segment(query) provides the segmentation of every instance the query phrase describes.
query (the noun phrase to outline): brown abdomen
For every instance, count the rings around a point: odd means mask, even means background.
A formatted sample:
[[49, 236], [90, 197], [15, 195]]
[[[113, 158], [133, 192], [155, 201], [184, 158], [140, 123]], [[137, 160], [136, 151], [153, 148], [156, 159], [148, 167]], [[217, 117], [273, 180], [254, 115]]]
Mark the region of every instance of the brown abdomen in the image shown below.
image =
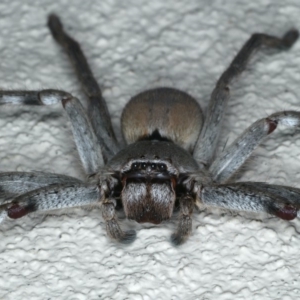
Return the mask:
[[128, 144], [133, 143], [137, 141], [151, 136], [154, 132], [158, 132], [161, 137], [171, 140], [191, 152], [200, 133], [203, 121], [202, 111], [199, 105], [194, 98], [183, 92], [172, 88], [158, 88], [143, 92], [132, 98], [123, 111], [121, 119], [121, 123], [124, 136]]

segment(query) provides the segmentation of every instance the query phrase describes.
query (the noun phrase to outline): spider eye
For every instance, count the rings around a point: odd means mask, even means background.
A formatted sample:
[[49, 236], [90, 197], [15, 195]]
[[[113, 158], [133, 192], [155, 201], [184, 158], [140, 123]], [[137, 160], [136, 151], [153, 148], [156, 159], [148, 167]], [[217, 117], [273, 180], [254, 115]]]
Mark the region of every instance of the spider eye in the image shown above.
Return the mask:
[[158, 169], [162, 171], [166, 170], [166, 165], [162, 164], [159, 164], [158, 167]]
[[156, 169], [156, 164], [151, 164], [151, 169]]
[[134, 163], [132, 166], [133, 169], [138, 169], [139, 168], [139, 164], [138, 163]]
[[141, 167], [143, 168], [141, 169], [146, 169], [147, 165], [146, 163], [142, 163]]

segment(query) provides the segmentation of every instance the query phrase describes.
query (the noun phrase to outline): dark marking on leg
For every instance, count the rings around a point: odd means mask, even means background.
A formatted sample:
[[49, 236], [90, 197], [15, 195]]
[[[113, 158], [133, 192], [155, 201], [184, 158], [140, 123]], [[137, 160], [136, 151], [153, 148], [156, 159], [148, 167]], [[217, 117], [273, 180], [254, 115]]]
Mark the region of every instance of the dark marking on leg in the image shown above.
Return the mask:
[[13, 219], [17, 219], [22, 217], [30, 213], [35, 211], [36, 209], [34, 205], [33, 204], [29, 204], [25, 206], [21, 206], [17, 203], [12, 203], [14, 204], [7, 209], [7, 213], [8, 217], [12, 218]]
[[63, 107], [64, 108], [65, 108], [67, 103], [70, 101], [71, 101], [71, 97], [66, 97], [62, 98], [62, 102], [61, 100]]
[[268, 134], [270, 134], [277, 128], [278, 122], [279, 121], [268, 119], [270, 118], [266, 118], [266, 120], [269, 126]]
[[297, 217], [297, 213], [298, 209], [295, 207], [291, 205], [288, 204], [283, 207], [276, 207], [272, 209], [272, 213], [276, 216], [284, 220], [288, 220], [289, 221], [294, 219]]

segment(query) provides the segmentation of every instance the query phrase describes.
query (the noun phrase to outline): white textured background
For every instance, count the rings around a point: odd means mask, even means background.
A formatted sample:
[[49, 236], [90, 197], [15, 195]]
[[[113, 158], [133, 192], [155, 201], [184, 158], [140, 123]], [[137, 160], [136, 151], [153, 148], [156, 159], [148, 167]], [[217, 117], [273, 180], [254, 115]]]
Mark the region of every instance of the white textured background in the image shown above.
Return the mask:
[[[227, 299], [300, 299], [300, 220], [287, 222], [265, 215], [234, 214], [217, 211], [207, 211], [195, 216], [193, 234], [184, 246], [175, 249], [169, 242], [170, 234], [176, 225], [174, 221], [158, 226], [143, 227], [126, 221], [124, 225], [138, 229], [136, 242], [127, 247], [112, 242], [107, 238], [99, 210], [87, 211], [78, 210], [48, 215], [35, 214], [16, 221], [5, 221], [0, 228], [0, 299]], [[100, 83], [116, 128], [119, 133], [119, 118], [123, 107], [130, 97], [143, 90], [158, 86], [173, 86], [188, 92], [205, 108], [216, 80], [251, 33], [260, 31], [281, 36], [290, 27], [300, 28], [300, 4], [298, 0], [224, 1], [122, 0], [82, 1], [1, 0], [0, 5], [0, 88], [19, 89], [61, 88], [85, 100], [66, 57], [52, 39], [45, 25], [48, 12], [56, 12], [61, 16], [67, 30], [80, 41], [96, 77]], [[39, 170], [62, 173], [82, 178], [82, 172], [71, 136], [70, 127], [60, 105], [53, 107], [0, 107], [0, 171], [14, 170], [21, 171]], [[268, 56], [261, 54], [233, 87], [227, 114], [221, 146], [231, 141], [253, 121], [279, 110], [288, 109], [300, 109], [300, 40], [291, 51]], [[256, 153], [243, 176], [242, 180], [255, 180], [299, 186], [300, 168], [300, 134], [282, 130], [265, 143]]]

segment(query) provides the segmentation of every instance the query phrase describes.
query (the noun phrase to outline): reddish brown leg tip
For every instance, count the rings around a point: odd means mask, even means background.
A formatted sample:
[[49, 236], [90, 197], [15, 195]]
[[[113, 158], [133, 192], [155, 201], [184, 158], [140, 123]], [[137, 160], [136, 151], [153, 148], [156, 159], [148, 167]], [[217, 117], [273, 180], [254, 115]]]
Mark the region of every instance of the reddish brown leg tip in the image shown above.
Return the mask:
[[69, 97], [63, 97], [62, 102], [63, 107], [65, 108], [66, 104], [72, 99]]
[[287, 205], [282, 208], [281, 208], [276, 211], [275, 210], [275, 215], [280, 218], [284, 220], [288, 220], [289, 221], [295, 219], [297, 216], [297, 208], [294, 207], [290, 205]]
[[16, 203], [7, 209], [7, 214], [9, 218], [16, 219], [20, 218], [26, 215], [32, 211], [26, 207], [23, 207]]
[[266, 120], [269, 126], [268, 134], [270, 134], [277, 128], [278, 122], [279, 121], [269, 119], [268, 117]]

